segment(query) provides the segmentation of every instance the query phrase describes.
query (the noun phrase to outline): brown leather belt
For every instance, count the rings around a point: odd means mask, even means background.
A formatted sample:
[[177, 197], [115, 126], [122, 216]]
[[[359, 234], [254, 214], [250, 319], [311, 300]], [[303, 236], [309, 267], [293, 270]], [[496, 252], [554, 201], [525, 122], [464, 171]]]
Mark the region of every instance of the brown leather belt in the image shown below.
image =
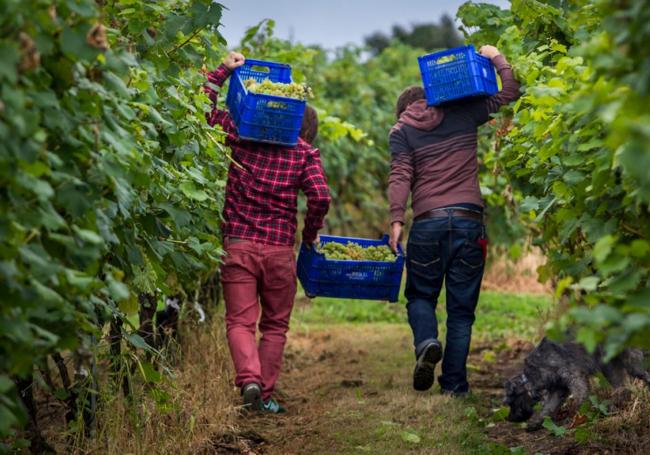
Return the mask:
[[451, 215], [452, 217], [472, 219], [483, 223], [483, 214], [474, 211], [459, 209], [442, 209], [436, 209], [428, 211], [416, 217], [415, 216], [415, 221], [420, 221], [425, 219], [436, 218], [447, 218]]

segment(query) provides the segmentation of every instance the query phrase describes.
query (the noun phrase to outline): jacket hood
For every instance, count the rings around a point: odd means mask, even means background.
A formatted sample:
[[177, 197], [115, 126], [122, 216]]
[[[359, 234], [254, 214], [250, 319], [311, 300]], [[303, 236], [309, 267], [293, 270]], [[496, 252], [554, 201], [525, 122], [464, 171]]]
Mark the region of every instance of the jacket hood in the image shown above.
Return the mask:
[[443, 109], [434, 106], [430, 107], [426, 105], [426, 100], [422, 99], [411, 103], [400, 116], [398, 123], [402, 123], [418, 129], [428, 131], [432, 130], [440, 124], [444, 117], [444, 113]]

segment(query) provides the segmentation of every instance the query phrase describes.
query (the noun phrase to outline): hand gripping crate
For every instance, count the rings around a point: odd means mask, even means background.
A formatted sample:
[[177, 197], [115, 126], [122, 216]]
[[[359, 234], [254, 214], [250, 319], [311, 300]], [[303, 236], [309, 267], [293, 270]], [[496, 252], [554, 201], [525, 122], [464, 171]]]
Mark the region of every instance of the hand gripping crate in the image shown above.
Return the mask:
[[455, 48], [418, 57], [419, 65], [428, 105], [438, 105], [448, 101], [479, 95], [494, 95], [499, 91], [494, 67], [490, 59], [476, 53], [474, 45]]
[[259, 82], [269, 78], [272, 82], [292, 83], [290, 65], [266, 61], [248, 59], [241, 67], [236, 68], [231, 76], [226, 102], [232, 118], [238, 129], [239, 138], [260, 142], [264, 142], [292, 146], [297, 143], [306, 104], [304, 100], [295, 99], [271, 95], [250, 93], [243, 84], [245, 80], [252, 78]]
[[[404, 264], [404, 258], [403, 249], [399, 247], [399, 253], [395, 262], [336, 260], [328, 259], [321, 253], [303, 245], [300, 250], [297, 267], [298, 277], [308, 297], [319, 296], [354, 299], [398, 301], [399, 293]], [[321, 235], [320, 239], [321, 243], [335, 242], [346, 244], [350, 241], [357, 243], [363, 247], [388, 245], [388, 236], [386, 235], [380, 240], [373, 240]]]

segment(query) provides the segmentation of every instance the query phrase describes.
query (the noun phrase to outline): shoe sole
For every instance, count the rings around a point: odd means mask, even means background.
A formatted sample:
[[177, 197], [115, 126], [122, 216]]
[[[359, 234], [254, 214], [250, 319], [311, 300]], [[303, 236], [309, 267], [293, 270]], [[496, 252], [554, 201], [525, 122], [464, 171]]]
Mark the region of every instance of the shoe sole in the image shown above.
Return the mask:
[[440, 345], [433, 343], [426, 347], [424, 352], [417, 361], [413, 375], [413, 386], [416, 391], [425, 391], [431, 388], [434, 382], [435, 377], [434, 374], [436, 365], [440, 360], [442, 356], [442, 350]]
[[243, 392], [243, 396], [244, 408], [250, 410], [257, 411], [261, 411], [263, 408], [262, 398], [260, 389], [256, 387], [249, 387]]

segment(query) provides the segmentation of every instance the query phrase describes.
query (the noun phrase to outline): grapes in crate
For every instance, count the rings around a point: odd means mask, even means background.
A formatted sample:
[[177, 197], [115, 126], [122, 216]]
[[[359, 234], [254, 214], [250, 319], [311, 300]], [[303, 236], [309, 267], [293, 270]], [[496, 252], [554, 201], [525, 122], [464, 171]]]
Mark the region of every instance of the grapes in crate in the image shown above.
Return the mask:
[[387, 245], [373, 246], [365, 248], [354, 242], [348, 242], [344, 244], [336, 242], [328, 242], [318, 246], [318, 251], [325, 255], [326, 259], [337, 260], [366, 261], [395, 262], [397, 257]]
[[311, 88], [304, 84], [293, 83], [285, 83], [273, 82], [269, 79], [265, 79], [261, 83], [252, 78], [244, 80], [244, 85], [249, 92], [257, 94], [264, 94], [302, 100], [306, 100], [313, 97]]

